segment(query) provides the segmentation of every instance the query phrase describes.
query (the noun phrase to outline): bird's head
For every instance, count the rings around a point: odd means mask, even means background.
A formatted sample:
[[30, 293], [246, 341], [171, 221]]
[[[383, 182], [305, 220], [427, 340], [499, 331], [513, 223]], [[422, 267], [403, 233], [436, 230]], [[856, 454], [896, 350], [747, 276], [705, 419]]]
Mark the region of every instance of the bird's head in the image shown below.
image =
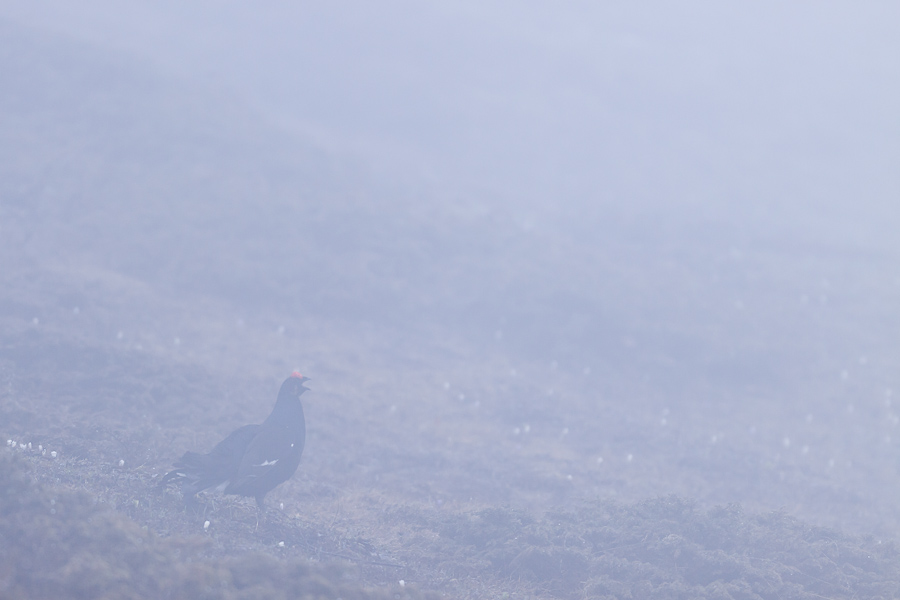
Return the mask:
[[297, 398], [304, 392], [310, 390], [302, 384], [311, 379], [295, 371], [285, 380], [281, 387], [279, 394], [279, 399], [284, 398]]

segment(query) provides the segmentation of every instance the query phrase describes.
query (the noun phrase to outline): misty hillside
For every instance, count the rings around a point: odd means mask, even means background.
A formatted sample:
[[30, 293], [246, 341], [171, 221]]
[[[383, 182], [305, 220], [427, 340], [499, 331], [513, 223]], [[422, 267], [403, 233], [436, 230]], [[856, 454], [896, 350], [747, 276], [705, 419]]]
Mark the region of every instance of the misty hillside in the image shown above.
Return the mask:
[[[289, 130], [225, 88], [163, 72], [145, 59], [7, 21], [0, 27], [0, 432], [23, 461], [3, 463], [4, 475], [39, 507], [44, 494], [83, 494], [114, 514], [104, 535], [146, 527], [157, 565], [177, 564], [169, 552], [191, 536], [207, 536], [196, 559], [238, 581], [244, 552], [260, 552], [295, 562], [262, 565], [305, 591], [308, 580], [286, 573], [307, 559], [350, 561], [356, 594], [406, 578], [450, 597], [520, 595], [642, 597], [636, 582], [647, 578], [659, 593], [707, 595], [749, 588], [761, 598], [791, 590], [848, 598], [865, 589], [889, 596], [893, 542], [900, 531], [896, 406], [900, 281], [897, 245], [798, 203], [779, 213], [769, 197], [729, 213], [721, 202], [677, 202], [658, 181], [646, 188], [661, 198], [549, 197], [545, 205], [443, 189], [416, 176], [390, 177], [356, 157]], [[211, 500], [211, 533], [182, 511], [177, 493], [155, 496], [151, 485], [186, 449], [206, 450], [237, 426], [265, 418], [280, 383], [295, 368], [313, 378], [305, 401], [309, 440], [298, 475], [271, 494], [277, 517], [254, 529], [255, 509], [233, 498]], [[77, 509], [68, 528], [93, 513], [81, 496], [65, 496]], [[692, 568], [666, 564], [669, 550], [697, 559]], [[781, 583], [754, 561], [763, 554]], [[829, 538], [842, 549], [824, 563]], [[190, 581], [174, 578], [168, 590], [189, 589]], [[653, 539], [633, 555], [614, 552]], [[570, 548], [568, 537], [589, 530], [589, 536]], [[741, 527], [733, 538], [708, 531]], [[821, 587], [791, 573], [815, 575]]]

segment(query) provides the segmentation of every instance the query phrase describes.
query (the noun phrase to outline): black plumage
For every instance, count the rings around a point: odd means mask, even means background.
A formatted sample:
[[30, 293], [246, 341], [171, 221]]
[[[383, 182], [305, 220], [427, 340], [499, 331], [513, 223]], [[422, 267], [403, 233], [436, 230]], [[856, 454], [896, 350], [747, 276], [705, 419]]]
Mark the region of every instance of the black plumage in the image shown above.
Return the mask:
[[248, 425], [238, 428], [206, 454], [187, 452], [174, 464], [175, 468], [162, 478], [160, 485], [165, 486], [176, 481], [180, 483], [186, 503], [193, 503], [198, 492], [215, 487], [228, 494], [254, 497], [261, 509], [266, 494], [277, 486], [290, 478], [297, 470], [305, 443], [305, 420], [300, 397], [308, 389], [302, 384], [310, 379], [296, 372], [282, 383], [273, 411], [262, 424]]

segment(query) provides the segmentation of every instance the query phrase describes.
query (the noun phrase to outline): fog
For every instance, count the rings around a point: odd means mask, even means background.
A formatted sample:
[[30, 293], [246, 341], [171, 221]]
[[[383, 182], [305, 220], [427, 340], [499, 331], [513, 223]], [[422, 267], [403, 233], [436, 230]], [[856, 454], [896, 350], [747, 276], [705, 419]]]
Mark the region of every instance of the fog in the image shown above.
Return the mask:
[[[4, 436], [51, 440], [89, 464], [126, 455], [158, 472], [186, 449], [203, 449], [240, 424], [264, 418], [279, 382], [296, 367], [310, 376], [308, 453], [280, 499], [314, 522], [376, 494], [397, 505], [453, 507], [453, 511], [502, 506], [534, 513], [602, 499], [633, 503], [674, 493], [707, 507], [734, 502], [754, 511], [781, 510], [805, 523], [894, 539], [900, 533], [897, 411], [900, 268], [900, 42], [895, 32], [900, 10], [885, 3], [630, 4], [474, 2], [296, 3], [181, 2], [11, 2], [0, 5], [0, 295]], [[129, 517], [165, 534], [170, 518], [152, 511]], [[46, 412], [63, 389], [63, 418]], [[40, 482], [61, 475], [37, 465]]]
[[727, 9], [710, 2], [641, 8], [572, 3], [563, 8], [535, 3], [347, 3], [299, 7], [289, 3], [271, 3], [263, 9], [238, 3], [137, 3], [91, 2], [79, 6], [10, 2], [5, 16], [146, 60], [161, 72], [238, 96], [267, 118], [340, 154], [349, 154], [402, 179], [434, 183], [432, 194], [477, 196], [476, 205], [513, 205], [524, 214], [639, 204], [652, 212], [664, 206], [738, 218], [754, 215], [795, 224], [823, 212], [819, 226], [834, 229], [833, 219], [847, 219], [863, 230], [890, 209], [897, 184], [891, 170], [896, 150], [894, 9], [876, 3], [850, 9], [838, 3], [785, 7], [777, 3]]

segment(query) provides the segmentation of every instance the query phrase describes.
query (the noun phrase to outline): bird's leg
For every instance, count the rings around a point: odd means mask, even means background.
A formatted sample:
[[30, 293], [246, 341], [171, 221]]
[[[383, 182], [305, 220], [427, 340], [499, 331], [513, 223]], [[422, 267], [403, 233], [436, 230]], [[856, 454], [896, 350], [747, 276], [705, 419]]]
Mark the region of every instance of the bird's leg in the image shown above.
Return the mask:
[[183, 500], [185, 509], [190, 511], [197, 512], [199, 505], [198, 497], [194, 494], [184, 493]]
[[207, 503], [201, 503], [196, 495], [192, 494], [184, 496], [185, 511], [192, 515], [201, 519], [205, 519], [208, 508]]
[[256, 504], [257, 502], [257, 528], [259, 524], [260, 518], [261, 516], [264, 523], [268, 521], [264, 500], [264, 494], [255, 496]]

